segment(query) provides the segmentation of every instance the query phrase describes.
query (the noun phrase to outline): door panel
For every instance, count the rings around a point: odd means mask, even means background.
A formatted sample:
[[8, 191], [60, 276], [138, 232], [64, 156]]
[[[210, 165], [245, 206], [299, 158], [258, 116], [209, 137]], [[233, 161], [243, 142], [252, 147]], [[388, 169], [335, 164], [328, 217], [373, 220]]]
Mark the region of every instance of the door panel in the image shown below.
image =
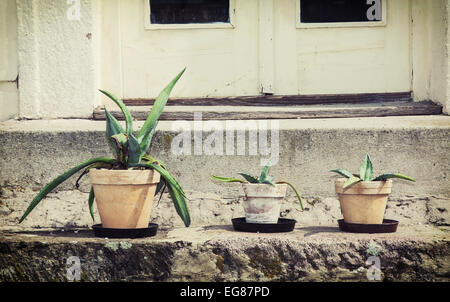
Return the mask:
[[[411, 91], [411, 79], [409, 51], [409, 0], [397, 0], [387, 2], [387, 19], [382, 26], [352, 26], [347, 27], [343, 24], [337, 24], [338, 27], [326, 27], [296, 28], [296, 35], [297, 93], [304, 94], [373, 93]], [[289, 5], [287, 0], [276, 2], [282, 5]], [[282, 31], [277, 31], [275, 35], [283, 35]], [[280, 17], [277, 22], [282, 22]], [[282, 59], [276, 56], [276, 60]], [[284, 91], [278, 91], [281, 95]], [[277, 81], [276, 85], [280, 85]]]
[[139, 0], [122, 0], [120, 12], [121, 24], [121, 40], [123, 79], [123, 97], [128, 98], [151, 98], [156, 96], [165, 84], [185, 66], [188, 68], [184, 76], [173, 93], [173, 97], [207, 97], [253, 95], [258, 94], [258, 73], [257, 40], [251, 37], [257, 37], [257, 0], [236, 1], [234, 27], [224, 28], [183, 28], [182, 24], [178, 29], [175, 23], [170, 29], [145, 29], [143, 18], [137, 18], [145, 8], [145, 1]]
[[172, 97], [194, 98], [252, 96], [264, 93], [279, 95], [339, 94], [368, 93], [406, 92], [411, 90], [411, 69], [409, 43], [410, 35], [409, 0], [383, 1], [383, 22], [368, 22], [367, 25], [354, 23], [312, 24], [300, 24], [299, 14], [300, 0], [230, 0], [230, 23], [188, 24], [151, 24], [147, 0], [104, 0], [102, 4], [103, 10], [102, 35], [102, 88], [110, 90], [124, 98], [153, 99], [169, 80], [183, 68], [187, 66], [187, 71], [173, 92]]

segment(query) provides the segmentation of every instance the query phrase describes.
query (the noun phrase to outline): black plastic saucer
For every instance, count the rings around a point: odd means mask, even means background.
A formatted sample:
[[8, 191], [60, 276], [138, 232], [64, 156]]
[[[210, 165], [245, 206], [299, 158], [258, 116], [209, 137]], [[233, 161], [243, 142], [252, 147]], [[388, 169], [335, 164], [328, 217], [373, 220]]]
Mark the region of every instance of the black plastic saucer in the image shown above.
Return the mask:
[[384, 219], [382, 224], [365, 224], [351, 223], [347, 223], [342, 219], [338, 221], [339, 227], [341, 231], [355, 233], [392, 233], [396, 232], [399, 222], [395, 220]]
[[150, 237], [155, 236], [157, 232], [158, 224], [150, 223], [147, 228], [125, 229], [109, 228], [105, 228], [100, 224], [93, 225], [94, 234], [96, 237], [109, 238], [139, 238]]
[[251, 223], [247, 223], [244, 216], [239, 218], [232, 219], [233, 226], [236, 231], [249, 232], [272, 233], [285, 232], [289, 232], [293, 231], [296, 221], [292, 219], [280, 218], [278, 219], [278, 223], [274, 224]]

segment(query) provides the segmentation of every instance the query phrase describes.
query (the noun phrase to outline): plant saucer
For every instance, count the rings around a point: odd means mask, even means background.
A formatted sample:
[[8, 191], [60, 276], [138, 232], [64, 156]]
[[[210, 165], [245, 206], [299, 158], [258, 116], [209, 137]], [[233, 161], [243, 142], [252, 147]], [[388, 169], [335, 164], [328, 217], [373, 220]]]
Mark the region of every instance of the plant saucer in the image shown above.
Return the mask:
[[384, 219], [382, 224], [368, 224], [350, 223], [346, 222], [341, 218], [338, 222], [340, 230], [345, 232], [358, 233], [392, 233], [396, 232], [399, 222], [395, 220]]
[[93, 225], [94, 234], [96, 237], [107, 238], [142, 238], [155, 236], [158, 228], [158, 224], [150, 223], [148, 227], [146, 228], [121, 229], [115, 228], [105, 228], [100, 224]]
[[271, 223], [267, 224], [261, 223], [247, 223], [244, 216], [239, 218], [232, 219], [233, 226], [235, 231], [262, 233], [270, 233], [289, 232], [293, 231], [296, 221], [292, 219], [280, 218], [278, 219], [278, 223]]

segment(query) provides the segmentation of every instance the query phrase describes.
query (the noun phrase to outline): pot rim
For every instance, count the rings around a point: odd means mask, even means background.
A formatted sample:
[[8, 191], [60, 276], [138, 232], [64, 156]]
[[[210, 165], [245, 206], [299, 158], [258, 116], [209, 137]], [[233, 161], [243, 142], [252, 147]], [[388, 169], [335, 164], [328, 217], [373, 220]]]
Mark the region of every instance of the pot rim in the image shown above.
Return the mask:
[[[271, 186], [270, 184], [260, 183], [251, 183], [245, 182], [247, 183], [242, 183], [243, 187], [244, 185], [249, 186], [258, 186], [262, 185], [266, 186], [267, 185]], [[275, 183], [275, 186], [287, 186], [287, 184], [283, 183], [277, 184], [279, 183]]]
[[[353, 185], [357, 185], [369, 187], [377, 187], [381, 185], [379, 184], [385, 183], [388, 185], [392, 185], [392, 179], [386, 179], [388, 180], [372, 181], [362, 181], [355, 184]], [[340, 178], [335, 179], [335, 183], [340, 183], [340, 182], [344, 183], [347, 179], [342, 177]]]
[[141, 170], [119, 170], [105, 169], [91, 169], [89, 172], [90, 180], [93, 185], [149, 185], [158, 183], [160, 179], [160, 174], [156, 171], [151, 169]]
[[349, 187], [350, 188], [343, 189], [343, 185], [347, 179], [345, 178], [336, 178], [335, 181], [335, 190], [337, 194], [360, 194], [375, 195], [386, 194], [386, 195], [391, 193], [392, 185], [393, 183], [391, 179], [384, 180], [380, 181], [361, 181]]
[[287, 184], [276, 184], [273, 186], [269, 184], [253, 183], [242, 183], [242, 188], [246, 197], [249, 198], [285, 198], [287, 189]]

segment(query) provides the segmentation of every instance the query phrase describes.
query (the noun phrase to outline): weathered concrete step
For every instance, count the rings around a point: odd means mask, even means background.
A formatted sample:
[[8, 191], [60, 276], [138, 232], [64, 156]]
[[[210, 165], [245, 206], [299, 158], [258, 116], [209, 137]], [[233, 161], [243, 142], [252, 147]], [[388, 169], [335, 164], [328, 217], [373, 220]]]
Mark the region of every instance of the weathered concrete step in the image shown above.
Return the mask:
[[[212, 183], [209, 174], [232, 176], [241, 171], [257, 174], [270, 157], [277, 164], [271, 168], [271, 173], [277, 180], [290, 180], [305, 195], [334, 196], [331, 169], [344, 168], [357, 172], [362, 159], [366, 153], [370, 154], [374, 163], [375, 173], [401, 172], [418, 180], [415, 184], [397, 181], [392, 194], [432, 195], [439, 194], [450, 194], [449, 178], [450, 162], [450, 116], [429, 116], [332, 119], [261, 121], [266, 127], [278, 129], [279, 143], [269, 150], [269, 155], [262, 155], [259, 148], [255, 155], [249, 152], [249, 133], [245, 134], [245, 141], [227, 146], [226, 134], [223, 135], [223, 149], [218, 148], [212, 155], [204, 152], [194, 153], [194, 146], [199, 143], [205, 144], [212, 131], [200, 132], [205, 124], [196, 125], [187, 121], [181, 125], [191, 146], [187, 155], [178, 155], [173, 152], [172, 144], [181, 135], [180, 124], [162, 120], [152, 142], [150, 153], [163, 161], [185, 189], [200, 192], [216, 192], [225, 197], [235, 196], [241, 189], [237, 186]], [[35, 120], [31, 121], [11, 121], [0, 123], [0, 186], [14, 188], [40, 187], [67, 169], [89, 158], [111, 154], [105, 139], [105, 122], [86, 120]], [[262, 129], [256, 121], [246, 121], [239, 129], [249, 132], [257, 132]], [[215, 130], [226, 129], [229, 121], [217, 121]], [[65, 191], [73, 188], [73, 182], [62, 187]], [[239, 146], [244, 146], [243, 155], [237, 153]], [[234, 147], [230, 156], [226, 151], [226, 147]], [[135, 130], [141, 126], [143, 122], [136, 122]], [[268, 147], [272, 146], [269, 138]]]
[[[445, 225], [449, 223], [450, 188], [448, 179], [450, 165], [450, 116], [418, 116], [413, 117], [395, 117], [371, 118], [263, 121], [270, 128], [272, 122], [278, 122], [279, 139], [279, 162], [271, 168], [271, 174], [278, 180], [287, 180], [293, 183], [308, 202], [318, 201], [307, 212], [301, 213], [292, 192], [284, 203], [282, 215], [292, 218], [305, 225], [333, 225], [341, 216], [333, 185], [334, 176], [329, 170], [342, 167], [356, 172], [365, 153], [370, 153], [374, 162], [375, 173], [400, 172], [415, 178], [418, 182], [395, 181], [386, 218], [397, 219], [406, 224], [416, 223]], [[80, 120], [35, 120], [31, 121], [11, 121], [0, 123], [0, 225], [15, 225], [29, 203], [40, 188], [64, 171], [89, 158], [111, 154], [105, 138], [103, 121]], [[172, 143], [180, 134], [172, 122], [161, 121], [152, 143], [151, 154], [162, 160], [187, 192], [194, 226], [230, 223], [230, 218], [242, 216], [241, 198], [243, 189], [237, 184], [219, 184], [211, 181], [209, 175], [237, 176], [237, 172], [260, 173], [261, 165], [269, 156], [249, 154], [248, 147], [249, 134], [245, 136], [245, 155], [232, 154], [201, 154], [175, 155], [171, 148]], [[87, 193], [90, 189], [88, 178], [84, 179], [80, 191], [73, 190], [76, 176], [59, 188], [60, 192], [53, 193], [39, 205], [24, 223], [25, 226], [55, 227], [66, 226], [88, 226], [92, 224], [87, 209]], [[154, 209], [152, 219], [165, 228], [181, 226], [181, 221], [174, 212], [171, 202], [165, 196], [159, 206]], [[200, 130], [187, 120], [184, 125], [193, 148]], [[258, 131], [258, 121], [247, 121], [242, 130]], [[228, 121], [217, 121], [225, 130]], [[199, 135], [206, 138], [212, 133], [207, 131]], [[137, 130], [143, 122], [135, 122]]]
[[67, 269], [74, 267], [67, 265], [67, 259], [74, 255], [80, 260], [81, 280], [92, 281], [278, 281], [367, 281], [377, 261], [368, 257], [377, 255], [380, 265], [380, 280], [409, 281], [450, 281], [450, 231], [448, 227], [414, 226], [400, 227], [395, 234], [353, 234], [340, 232], [336, 226], [306, 227], [297, 227], [292, 233], [266, 234], [242, 233], [233, 231], [231, 226], [219, 225], [201, 228], [177, 228], [167, 232], [159, 232], [156, 237], [143, 239], [112, 239], [94, 238], [91, 230], [47, 230], [1, 229], [0, 234], [0, 281], [67, 281]]

